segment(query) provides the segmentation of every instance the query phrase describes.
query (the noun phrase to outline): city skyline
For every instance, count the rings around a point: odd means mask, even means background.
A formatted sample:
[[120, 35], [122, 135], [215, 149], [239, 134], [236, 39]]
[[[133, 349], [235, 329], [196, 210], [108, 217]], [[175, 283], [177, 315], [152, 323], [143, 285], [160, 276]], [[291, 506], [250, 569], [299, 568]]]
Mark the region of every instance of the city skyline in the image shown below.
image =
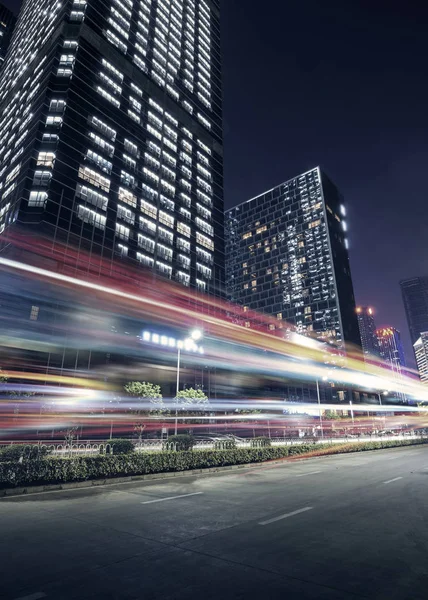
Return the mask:
[[[367, 6], [355, 1], [346, 7], [337, 1], [322, 9], [316, 1], [304, 6], [286, 6], [276, 0], [268, 11], [261, 12], [250, 4], [244, 14], [234, 2], [222, 2], [223, 27], [222, 44], [225, 58], [224, 83], [225, 207], [230, 207], [277, 184], [281, 181], [318, 163], [331, 175], [346, 196], [352, 233], [349, 238], [351, 265], [357, 304], [377, 306], [379, 325], [391, 323], [401, 331], [408, 363], [416, 367], [399, 286], [400, 279], [425, 275], [428, 266], [421, 242], [428, 233], [422, 217], [424, 212], [424, 166], [428, 152], [423, 132], [427, 120], [425, 109], [428, 87], [426, 80], [417, 78], [422, 67], [426, 43], [423, 27], [428, 11], [423, 5], [410, 9], [393, 2], [387, 13], [379, 6]], [[298, 30], [282, 24], [303, 21], [309, 34], [302, 46]], [[18, 0], [4, 0], [5, 5], [17, 11], [19, 4]], [[402, 197], [413, 210], [399, 211]], [[279, 70], [289, 73], [287, 77], [278, 79], [275, 73]], [[258, 74], [258, 85], [254, 87], [252, 76], [254, 69]], [[384, 244], [378, 245], [379, 233], [385, 231]], [[403, 83], [399, 88], [395, 85], [398, 76]], [[363, 34], [366, 44], [359, 44]], [[377, 285], [382, 272], [382, 286]]]

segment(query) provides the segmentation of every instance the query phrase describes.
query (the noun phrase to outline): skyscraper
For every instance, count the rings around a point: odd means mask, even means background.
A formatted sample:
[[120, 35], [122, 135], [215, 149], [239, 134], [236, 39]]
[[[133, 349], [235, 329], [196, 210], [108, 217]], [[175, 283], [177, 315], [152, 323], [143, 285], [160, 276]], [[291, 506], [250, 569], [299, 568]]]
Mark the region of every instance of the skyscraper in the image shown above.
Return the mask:
[[161, 275], [202, 291], [221, 293], [224, 279], [221, 65], [218, 0], [24, 0], [0, 82], [0, 233], [17, 226], [104, 256], [137, 261]]
[[416, 277], [403, 280], [400, 283], [412, 344], [418, 340], [422, 332], [428, 331], [428, 277]]
[[363, 307], [359, 306], [356, 310], [362, 347], [365, 358], [369, 358], [371, 356], [379, 357], [380, 355], [379, 342], [376, 333], [376, 328], [373, 314], [374, 312], [372, 308], [364, 306]]
[[389, 326], [376, 329], [376, 334], [378, 339], [381, 358], [388, 363], [391, 369], [398, 374], [402, 374], [402, 368], [405, 367], [405, 361], [404, 352], [401, 340], [400, 332], [392, 326]]
[[225, 225], [227, 289], [228, 297], [241, 305], [270, 314], [294, 324], [298, 332], [313, 335], [322, 340], [335, 340], [341, 344], [345, 341], [360, 345], [360, 341], [349, 261], [346, 233], [345, 209], [342, 198], [336, 187], [321, 170], [317, 167], [227, 211]]
[[417, 365], [420, 377], [422, 383], [428, 384], [428, 332], [421, 332], [421, 337], [413, 344]]
[[16, 23], [16, 19], [13, 13], [8, 9], [0, 2], [0, 70], [1, 70], [9, 45], [12, 34]]

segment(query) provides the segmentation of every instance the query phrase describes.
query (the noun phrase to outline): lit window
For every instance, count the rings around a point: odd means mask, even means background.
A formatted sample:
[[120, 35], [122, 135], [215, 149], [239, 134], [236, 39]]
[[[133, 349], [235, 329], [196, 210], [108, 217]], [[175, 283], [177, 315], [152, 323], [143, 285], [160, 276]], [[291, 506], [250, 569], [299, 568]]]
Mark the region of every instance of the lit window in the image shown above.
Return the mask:
[[28, 204], [29, 207], [45, 207], [47, 202], [48, 194], [45, 192], [35, 191], [31, 191], [30, 194]]

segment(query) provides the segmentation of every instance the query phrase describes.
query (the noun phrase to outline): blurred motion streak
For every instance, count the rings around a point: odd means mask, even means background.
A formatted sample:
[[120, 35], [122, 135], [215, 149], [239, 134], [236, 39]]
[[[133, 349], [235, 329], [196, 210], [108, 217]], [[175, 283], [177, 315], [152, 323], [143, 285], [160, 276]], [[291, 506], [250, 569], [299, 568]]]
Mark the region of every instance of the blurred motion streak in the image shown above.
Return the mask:
[[[53, 439], [64, 429], [76, 427], [82, 436], [130, 435], [136, 422], [144, 421], [148, 435], [168, 434], [175, 408], [174, 387], [176, 355], [172, 349], [159, 344], [145, 343], [141, 334], [145, 329], [159, 330], [162, 336], [183, 337], [190, 328], [197, 326], [204, 331], [204, 355], [185, 355], [184, 360], [184, 382], [208, 390], [208, 405], [179, 408], [180, 429], [201, 430], [203, 434], [241, 432], [245, 436], [264, 431], [282, 436], [318, 435], [321, 409], [324, 413], [323, 426], [329, 434], [346, 429], [360, 433], [390, 428], [412, 429], [426, 426], [423, 407], [389, 405], [381, 401], [380, 392], [405, 397], [413, 404], [428, 402], [428, 391], [409, 370], [399, 377], [375, 357], [366, 365], [360, 349], [340, 346], [299, 335], [286, 323], [157, 277], [142, 267], [94, 256], [59, 243], [15, 233], [8, 241], [13, 250], [0, 254], [0, 301], [1, 305], [0, 362], [0, 429], [3, 440], [25, 435], [26, 439], [38, 439], [48, 431]], [[296, 381], [309, 387], [320, 381], [336, 389], [365, 391], [368, 403], [331, 402], [317, 405], [311, 402], [291, 402], [285, 386]], [[161, 414], [155, 414], [150, 403], [126, 395], [122, 387], [128, 380], [151, 380], [163, 387], [165, 407]]]

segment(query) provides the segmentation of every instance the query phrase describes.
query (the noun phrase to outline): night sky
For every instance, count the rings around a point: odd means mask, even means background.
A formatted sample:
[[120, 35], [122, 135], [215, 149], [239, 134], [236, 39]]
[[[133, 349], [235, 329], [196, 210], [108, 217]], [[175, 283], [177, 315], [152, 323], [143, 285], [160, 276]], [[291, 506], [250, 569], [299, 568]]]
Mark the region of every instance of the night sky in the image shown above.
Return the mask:
[[[428, 162], [428, 86], [427, 67], [428, 45], [428, 6], [414, 2], [338, 0], [268, 0], [262, 3], [243, 0], [222, 0], [222, 28], [224, 63], [225, 203], [230, 207], [317, 165], [322, 167], [343, 192], [347, 204], [351, 263], [357, 302], [375, 306], [377, 326], [391, 324], [401, 330], [408, 361], [414, 363], [398, 281], [402, 278], [428, 274], [427, 238], [428, 234], [426, 171]], [[2, 0], [8, 7], [17, 8], [17, 0]]]

